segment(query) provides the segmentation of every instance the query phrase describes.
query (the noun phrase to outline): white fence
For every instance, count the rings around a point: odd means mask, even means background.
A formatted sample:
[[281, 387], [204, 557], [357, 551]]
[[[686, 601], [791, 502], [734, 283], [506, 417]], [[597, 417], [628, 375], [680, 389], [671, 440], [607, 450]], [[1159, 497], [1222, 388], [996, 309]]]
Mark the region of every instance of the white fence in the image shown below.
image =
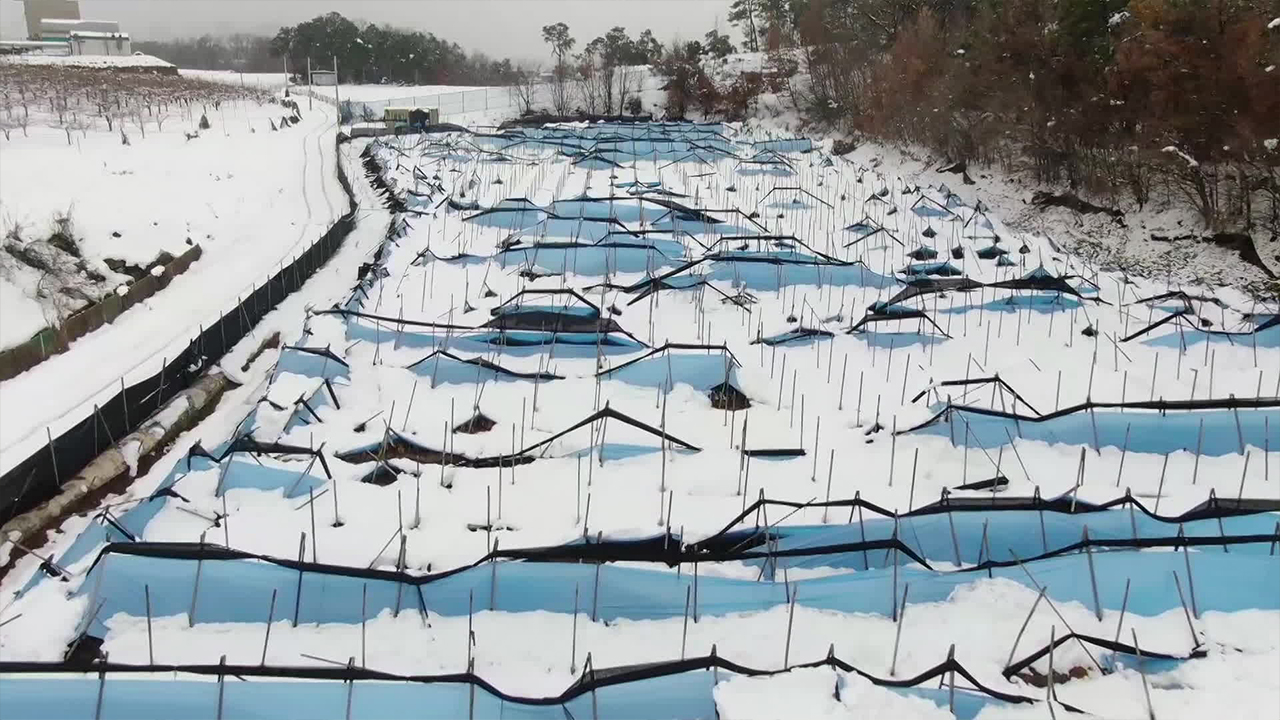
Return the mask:
[[[350, 111], [352, 120], [381, 120], [386, 107], [414, 107], [438, 109], [440, 121], [445, 122], [464, 114], [503, 111], [513, 115], [518, 114], [521, 109], [515, 87], [493, 87], [448, 93], [400, 97], [371, 101], [366, 101], [346, 97], [343, 87], [339, 86], [338, 95], [344, 107]], [[334, 98], [333, 88], [291, 86], [290, 92], [300, 95], [309, 96], [333, 104]]]
[[491, 87], [450, 93], [400, 97], [374, 101], [352, 101], [357, 117], [368, 118], [381, 118], [385, 107], [408, 107], [433, 108], [437, 109], [442, 120], [454, 116], [471, 113], [518, 109], [518, 102], [514, 88], [504, 87]]

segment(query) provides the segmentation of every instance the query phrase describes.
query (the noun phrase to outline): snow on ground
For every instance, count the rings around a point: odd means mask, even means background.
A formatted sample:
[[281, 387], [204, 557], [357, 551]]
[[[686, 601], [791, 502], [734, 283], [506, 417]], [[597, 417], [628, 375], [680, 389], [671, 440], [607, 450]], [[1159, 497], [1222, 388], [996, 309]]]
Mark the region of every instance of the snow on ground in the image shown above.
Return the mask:
[[[374, 102], [414, 98], [418, 100], [435, 96], [489, 89], [483, 86], [423, 85], [366, 84], [344, 84], [339, 87], [340, 94], [343, 99], [365, 102]], [[333, 88], [317, 88], [322, 91]]]
[[283, 73], [245, 73], [228, 70], [179, 69], [179, 75], [208, 81], [234, 85], [241, 85], [266, 89], [276, 89], [285, 87], [288, 83], [288, 77]]
[[[118, 391], [122, 376], [128, 383], [151, 374], [204, 326], [231, 308], [256, 285], [318, 238], [347, 207], [334, 173], [334, 108], [318, 102], [312, 110], [303, 103], [301, 123], [272, 132], [269, 125], [292, 112], [273, 102], [236, 101], [213, 107], [169, 107], [169, 118], [158, 128], [154, 117], [146, 119], [146, 134], [132, 121], [125, 126], [131, 144], [123, 146], [118, 132], [107, 132], [101, 118], [86, 132], [73, 132], [71, 146], [63, 129], [33, 122], [26, 137], [15, 130], [5, 145], [0, 171], [0, 215], [8, 232], [17, 227], [28, 241], [44, 237], [56, 213], [68, 213], [80, 248], [92, 268], [118, 283], [128, 279], [103, 265], [109, 257], [145, 267], [163, 250], [175, 256], [199, 243], [204, 255], [162, 291], [109, 324], [74, 343], [70, 352], [59, 355], [0, 385], [0, 470], [6, 470], [45, 444], [46, 427], [54, 434], [80, 420], [98, 399]], [[45, 323], [50, 298], [35, 302], [42, 276], [19, 264], [8, 262], [3, 309], [4, 341], [10, 344], [25, 340]], [[203, 112], [213, 126], [189, 140]]]
[[[371, 284], [351, 296], [356, 268], [370, 253], [346, 248], [328, 276], [306, 290], [314, 310], [341, 303], [375, 317], [281, 314], [290, 341], [331, 351], [347, 365], [304, 368], [285, 353], [273, 382], [246, 386], [115, 502], [118, 517], [175, 475], [177, 492], [139, 532], [146, 542], [211, 542], [274, 557], [304, 559], [361, 569], [398, 567], [396, 537], [404, 537], [404, 567], [413, 574], [446, 571], [481, 559], [496, 538], [504, 549], [556, 545], [586, 537], [635, 538], [671, 531], [688, 541], [716, 534], [757, 495], [799, 503], [857, 495], [884, 508], [908, 511], [942, 495], [987, 498], [956, 486], [1002, 474], [1008, 497], [1072, 495], [1093, 503], [1131, 493], [1164, 515], [1189, 510], [1209, 497], [1280, 499], [1280, 426], [1271, 410], [1244, 410], [1216, 424], [1206, 447], [1158, 412], [1100, 410], [1088, 421], [1043, 438], [1020, 426], [1003, 441], [974, 442], [960, 418], [922, 433], [892, 434], [929, 419], [946, 401], [998, 410], [1016, 401], [998, 388], [935, 387], [940, 381], [997, 376], [1042, 413], [1086, 401], [1253, 398], [1280, 394], [1280, 351], [1274, 333], [1215, 339], [1200, 328], [1248, 332], [1264, 309], [1232, 289], [1211, 288], [1218, 301], [1137, 302], [1169, 289], [1162, 278], [1123, 278], [1061, 251], [1044, 236], [1024, 234], [976, 207], [972, 189], [914, 186], [893, 163], [799, 151], [805, 144], [756, 127], [714, 127], [735, 157], [691, 152], [681, 157], [570, 156], [572, 137], [508, 141], [458, 135], [404, 136], [373, 145], [387, 181], [408, 208]], [[582, 613], [488, 610], [489, 598], [477, 597], [474, 619], [429, 606], [426, 627], [418, 613], [371, 612], [366, 625], [339, 623], [273, 624], [268, 662], [285, 665], [357, 662], [392, 673], [461, 672], [474, 656], [478, 674], [507, 693], [556, 695], [576, 677], [589, 650], [597, 667], [679, 658], [683, 619], [593, 621]], [[1159, 718], [1200, 717], [1230, 698], [1239, 718], [1276, 715], [1280, 606], [1186, 616], [1168, 592], [1158, 613], [1130, 607], [1122, 628], [1136, 631], [1145, 649], [1185, 655], [1191, 621], [1209, 656], [1151, 674], [1152, 707]], [[883, 614], [824, 610], [808, 605], [826, 583], [862, 577], [857, 569], [822, 569], [820, 561], [793, 576], [760, 581], [797, 599], [793, 618], [782, 600], [749, 612], [705, 613], [684, 639], [688, 656], [709, 652], [763, 670], [789, 666], [835, 654], [867, 672], [887, 678], [896, 625]], [[481, 330], [432, 329], [413, 322], [475, 327], [504, 316], [502, 306], [526, 290], [576, 290], [639, 343], [725, 343], [740, 364], [731, 377], [752, 407], [735, 413], [712, 407], [706, 373], [669, 380], [595, 374], [645, 356], [642, 345], [613, 344], [505, 346]], [[980, 682], [1005, 692], [1041, 698], [1045, 691], [1000, 673], [1037, 591], [1020, 576], [972, 574], [944, 599], [907, 603], [895, 677], [910, 677], [940, 663], [950, 646]], [[896, 694], [854, 675], [813, 668], [767, 678], [720, 676], [713, 697], [723, 717], [945, 717], [948, 695]], [[212, 623], [166, 612], [151, 623], [157, 663], [257, 662], [266, 628], [266, 587], [235, 595], [229, 575], [215, 574], [201, 588], [252, 610], [258, 622]], [[75, 577], [69, 585], [46, 579], [7, 606], [0, 621], [24, 614], [0, 631], [0, 657], [55, 659], [88, 610], [90, 552], [65, 560]], [[661, 429], [671, 443], [618, 421], [591, 424], [548, 445], [528, 464], [482, 468], [434, 465], [396, 456], [390, 484], [361, 483], [377, 460], [344, 454], [365, 447], [377, 453], [393, 430], [423, 446], [478, 457], [510, 453], [547, 439], [604, 406]], [[1048, 273], [1082, 295], [985, 288], [892, 303], [881, 310], [921, 309], [930, 319], [893, 320], [850, 334], [869, 306], [902, 290], [913, 252], [928, 254], [985, 284]], [[228, 439], [252, 406], [255, 438], [323, 449], [333, 480], [301, 458], [235, 457], [186, 471], [179, 450], [198, 439], [209, 449]], [[1108, 717], [1146, 716], [1142, 676], [1127, 669], [1061, 684], [1058, 699]], [[1024, 655], [1067, 629], [1111, 639], [1122, 613], [1069, 599], [1038, 607], [1019, 646]], [[564, 379], [475, 382], [465, 373], [435, 383], [439, 348], [523, 373], [553, 372]], [[106, 616], [105, 649], [122, 662], [147, 663], [147, 621], [134, 612]], [[314, 479], [317, 498], [221, 483], [257, 472], [259, 465]], [[711, 287], [663, 290], [645, 297], [619, 290], [709, 253], [727, 253], [682, 273]], [[764, 522], [853, 527], [854, 515], [808, 507]], [[650, 182], [649, 197], [715, 211], [716, 226], [634, 198], [638, 186]], [[1218, 559], [1269, 562], [1250, 552], [1194, 551], [1201, 583]], [[964, 717], [1045, 717], [1044, 705], [980, 708]], [[30, 579], [37, 563], [26, 557], [3, 582], [5, 599]], [[1169, 323], [1127, 343], [1118, 340], [1180, 310], [1200, 327]], [[485, 433], [449, 432], [477, 409], [497, 423]], [[61, 557], [85, 524], [77, 517], [44, 550]], [[1055, 668], [1090, 665], [1080, 646], [1063, 645]], [[746, 458], [742, 449], [803, 448], [799, 458]], [[357, 231], [367, 244], [388, 218], [381, 210], [364, 217]], [[585, 303], [553, 295], [523, 301], [559, 312]], [[752, 341], [799, 330], [830, 333], [772, 346]], [[704, 576], [741, 576], [742, 564], [703, 567]], [[1049, 596], [1080, 589], [1068, 574], [1051, 581]], [[615, 614], [658, 600], [639, 596], [609, 604]], [[607, 251], [591, 246], [611, 229], [627, 242]], [[667, 578], [692, 570], [650, 565], [637, 569]], [[479, 209], [524, 206], [537, 206], [476, 220]], [[131, 596], [141, 595], [140, 581], [115, 576]], [[365, 209], [375, 201], [362, 180], [356, 183]], [[778, 263], [794, 254], [806, 257], [804, 269]], [[1122, 578], [1103, 574], [1111, 598]], [[300, 409], [298, 395], [325, 403]]]
[[[965, 199], [980, 198], [1014, 230], [1049, 237], [1066, 249], [1107, 269], [1158, 278], [1184, 286], [1242, 286], [1266, 282], [1267, 276], [1261, 269], [1243, 260], [1237, 251], [1199, 239], [1205, 231], [1197, 213], [1164, 197], [1154, 197], [1145, 209], [1128, 208], [1121, 223], [1104, 214], [1083, 214], [1063, 208], [1042, 208], [1030, 204], [1032, 192], [1047, 189], [1060, 193], [1067, 190], [1029, 184], [1017, 176], [989, 167], [970, 167], [968, 173], [976, 184], [966, 186], [958, 174], [937, 172], [950, 163], [918, 148], [898, 148], [869, 140], [846, 156], [854, 162], [884, 164], [912, 181], [927, 184], [946, 184]], [[1260, 255], [1269, 260], [1274, 253], [1267, 250], [1275, 242], [1258, 237]], [[1280, 272], [1280, 265], [1271, 264], [1271, 272]]]
[[48, 324], [42, 306], [13, 282], [0, 282], [0, 347], [8, 347], [25, 341]]
[[153, 56], [138, 53], [130, 55], [75, 55], [65, 56], [33, 54], [12, 56], [5, 59], [5, 62], [24, 65], [97, 68], [147, 68], [154, 69], [173, 68], [172, 64]]

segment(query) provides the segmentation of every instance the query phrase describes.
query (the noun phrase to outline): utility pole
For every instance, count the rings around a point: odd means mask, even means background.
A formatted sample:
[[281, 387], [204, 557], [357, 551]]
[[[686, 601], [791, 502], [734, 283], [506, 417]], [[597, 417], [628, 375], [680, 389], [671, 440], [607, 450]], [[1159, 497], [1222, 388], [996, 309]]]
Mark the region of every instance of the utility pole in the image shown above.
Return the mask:
[[309, 103], [309, 110], [312, 110], [314, 106], [314, 91], [312, 87], [312, 82], [311, 61], [308, 55], [307, 62], [307, 80]]

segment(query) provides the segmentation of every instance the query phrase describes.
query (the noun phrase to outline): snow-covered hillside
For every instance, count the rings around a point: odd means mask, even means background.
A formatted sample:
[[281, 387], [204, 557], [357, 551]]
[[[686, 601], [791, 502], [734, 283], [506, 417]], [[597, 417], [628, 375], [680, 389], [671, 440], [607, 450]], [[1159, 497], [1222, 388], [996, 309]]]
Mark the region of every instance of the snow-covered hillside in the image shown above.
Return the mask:
[[[348, 208], [334, 173], [335, 110], [326, 104], [302, 105], [297, 124], [283, 122], [295, 113], [267, 94], [254, 99], [221, 99], [215, 93], [206, 101], [157, 103], [136, 115], [112, 111], [111, 130], [103, 115], [66, 115], [62, 124], [44, 101], [31, 101], [29, 127], [10, 129], [0, 165], [0, 215], [6, 236], [0, 258], [0, 347], [27, 341], [34, 333], [133, 281], [127, 272], [147, 271], [162, 255], [177, 256], [198, 244], [204, 255], [164, 290], [72, 345], [72, 349], [0, 384], [0, 468], [7, 469], [46, 443], [47, 431], [56, 436], [126, 382], [152, 374], [178, 348], [323, 233]], [[68, 241], [60, 247], [47, 241], [60, 219], [64, 217]], [[124, 78], [126, 84], [170, 81]], [[198, 128], [202, 115], [211, 123], [206, 131]], [[5, 112], [24, 113], [14, 105]]]
[[1014, 232], [971, 191], [913, 182], [888, 163], [830, 155], [819, 142], [734, 125], [653, 124], [579, 125], [352, 141], [369, 171], [359, 232], [387, 238], [334, 262], [347, 270], [314, 289], [311, 313], [288, 333], [268, 383], [242, 388], [102, 514], [70, 519], [44, 549], [66, 581], [41, 576], [28, 556], [4, 579], [0, 637], [0, 660], [61, 660], [67, 644], [160, 674], [0, 678], [0, 692], [38, 716], [37, 687], [89, 712], [100, 693], [111, 712], [135, 715], [184, 709], [307, 715], [347, 702], [353, 716], [397, 715], [411, 707], [440, 716], [1041, 718], [1075, 708], [1106, 717], [1198, 718], [1229, 700], [1244, 718], [1276, 715], [1280, 566], [1267, 550], [1280, 532], [1280, 331], [1276, 311], [1229, 289], [1180, 293], [1161, 279], [1125, 278], [1070, 256], [1049, 237]]

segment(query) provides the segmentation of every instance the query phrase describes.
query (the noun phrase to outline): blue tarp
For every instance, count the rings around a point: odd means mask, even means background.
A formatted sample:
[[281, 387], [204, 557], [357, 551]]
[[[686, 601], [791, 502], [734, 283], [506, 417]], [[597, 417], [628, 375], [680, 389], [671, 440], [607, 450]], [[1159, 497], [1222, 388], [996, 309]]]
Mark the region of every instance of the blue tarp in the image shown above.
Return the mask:
[[674, 384], [683, 383], [703, 392], [726, 382], [726, 377], [731, 385], [737, 387], [737, 371], [729, 355], [723, 351], [687, 350], [675, 351], [669, 350], [663, 353], [640, 360], [604, 375], [604, 379], [611, 379], [638, 386], [660, 388], [669, 392]]
[[[969, 428], [968, 445], [990, 449], [1008, 444], [1010, 437], [1056, 444], [1122, 448], [1128, 431], [1128, 452], [1163, 454], [1181, 451], [1194, 453], [1198, 449], [1206, 456], [1223, 456], [1241, 453], [1241, 438], [1246, 448], [1264, 449], [1264, 431], [1270, 435], [1266, 445], [1274, 453], [1280, 446], [1280, 409], [1255, 409], [1187, 411], [1171, 410], [1164, 413], [1138, 410], [1123, 412], [1113, 409], [1077, 412], [1037, 422], [1021, 421], [952, 408], [950, 417], [915, 431], [921, 433], [949, 436], [956, 445], [965, 445], [965, 427]], [[1199, 437], [1203, 421], [1203, 439]]]
[[[277, 608], [298, 608], [299, 623], [359, 623], [363, 589], [367, 588], [369, 616], [397, 607], [412, 612], [419, 606], [419, 592], [429, 614], [464, 616], [474, 604], [509, 612], [574, 612], [574, 587], [580, 590], [577, 607], [596, 607], [603, 621], [682, 618], [686, 589], [692, 587], [693, 573], [610, 565], [597, 566], [583, 563], [507, 562], [474, 567], [420, 586], [393, 580], [299, 571], [272, 563], [250, 560], [182, 559], [109, 553], [103, 556], [77, 593], [94, 593], [102, 608], [89, 631], [100, 638], [106, 631], [103, 620], [121, 612], [136, 617], [145, 617], [143, 584], [150, 586], [153, 617], [177, 615], [190, 611], [197, 566], [202, 567], [195, 622], [264, 622], [272, 590], [278, 594]], [[1103, 609], [1119, 611], [1126, 580], [1132, 581], [1127, 611], [1146, 617], [1181, 608], [1172, 573], [1185, 574], [1183, 553], [1132, 551], [1070, 554], [1036, 561], [1026, 566], [1054, 601], [1093, 605], [1089, 556], [1097, 572], [1099, 600]], [[797, 603], [807, 607], [850, 613], [892, 614], [895, 595], [910, 581], [913, 602], [944, 602], [957, 588], [986, 579], [986, 572], [941, 572], [910, 566], [896, 569], [882, 568], [790, 582], [790, 588], [799, 590]], [[1264, 553], [1192, 552], [1196, 602], [1200, 611], [1280, 610], [1280, 564]], [[755, 581], [703, 575], [698, 582], [699, 614], [716, 616], [765, 610], [788, 602], [783, 582]], [[994, 567], [991, 575], [1032, 587], [1022, 567]]]

